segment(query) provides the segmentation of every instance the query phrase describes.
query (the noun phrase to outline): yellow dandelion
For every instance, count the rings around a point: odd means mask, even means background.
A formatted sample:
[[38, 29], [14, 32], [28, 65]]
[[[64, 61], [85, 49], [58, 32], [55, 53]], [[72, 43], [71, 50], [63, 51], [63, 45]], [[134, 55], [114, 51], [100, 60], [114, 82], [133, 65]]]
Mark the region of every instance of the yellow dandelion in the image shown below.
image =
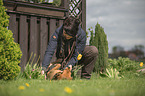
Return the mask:
[[81, 60], [82, 56], [80, 53], [77, 58], [77, 60]]
[[24, 84], [28, 87], [31, 86], [27, 83]]
[[51, 79], [50, 82], [51, 84]]
[[46, 91], [42, 88], [38, 91], [42, 92]]
[[82, 82], [82, 80], [79, 81]]
[[71, 92], [72, 94], [72, 89], [68, 87], [65, 87], [64, 90], [65, 92], [70, 94]]
[[20, 90], [24, 90], [26, 88], [23, 86], [19, 86], [18, 89]]
[[142, 61], [140, 64], [140, 67], [144, 67], [142, 66], [144, 65]]

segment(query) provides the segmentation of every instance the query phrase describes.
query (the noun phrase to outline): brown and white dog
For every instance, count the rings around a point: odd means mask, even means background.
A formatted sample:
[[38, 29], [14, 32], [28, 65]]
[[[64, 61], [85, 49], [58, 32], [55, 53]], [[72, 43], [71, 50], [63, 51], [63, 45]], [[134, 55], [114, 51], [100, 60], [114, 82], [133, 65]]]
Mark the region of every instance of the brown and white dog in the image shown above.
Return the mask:
[[[55, 67], [53, 68], [49, 71], [48, 71], [47, 75], [47, 79], [53, 80], [52, 79], [58, 80], [62, 80], [64, 79], [68, 80], [72, 80], [71, 73], [72, 68], [70, 68], [66, 67], [63, 71], [59, 70], [58, 70], [61, 66], [61, 64], [55, 64]], [[48, 70], [50, 67], [49, 65]]]

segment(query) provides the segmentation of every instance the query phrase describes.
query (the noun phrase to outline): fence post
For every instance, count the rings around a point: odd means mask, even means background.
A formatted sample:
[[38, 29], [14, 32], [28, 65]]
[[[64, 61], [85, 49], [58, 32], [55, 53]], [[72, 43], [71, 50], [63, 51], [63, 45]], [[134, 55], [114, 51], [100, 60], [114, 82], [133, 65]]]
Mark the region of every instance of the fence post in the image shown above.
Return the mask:
[[67, 18], [69, 16], [69, 4], [70, 0], [65, 0], [63, 1], [64, 3], [64, 8], [68, 10], [68, 12], [65, 13], [67, 14], [65, 14]]
[[86, 30], [86, 0], [82, 0], [82, 28], [85, 32]]

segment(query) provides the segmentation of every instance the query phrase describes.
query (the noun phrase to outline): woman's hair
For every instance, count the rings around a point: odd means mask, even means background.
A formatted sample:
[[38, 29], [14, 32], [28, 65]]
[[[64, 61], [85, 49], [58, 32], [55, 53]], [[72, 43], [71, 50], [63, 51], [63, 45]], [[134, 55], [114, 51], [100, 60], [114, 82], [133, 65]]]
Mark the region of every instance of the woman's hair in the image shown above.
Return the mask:
[[76, 18], [72, 16], [68, 17], [66, 17], [63, 24], [63, 29], [65, 30], [68, 35], [72, 36], [76, 36], [77, 32], [78, 32], [78, 28], [80, 23], [79, 19]]

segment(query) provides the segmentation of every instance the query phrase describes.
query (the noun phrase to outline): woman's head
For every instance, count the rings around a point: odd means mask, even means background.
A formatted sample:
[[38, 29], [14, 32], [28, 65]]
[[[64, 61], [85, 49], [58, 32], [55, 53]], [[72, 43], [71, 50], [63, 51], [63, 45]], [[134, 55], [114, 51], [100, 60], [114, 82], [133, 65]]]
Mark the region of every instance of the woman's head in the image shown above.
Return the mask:
[[80, 21], [74, 17], [70, 16], [71, 17], [67, 17], [64, 21], [63, 26], [63, 33], [67, 33], [65, 34], [69, 35], [68, 38], [70, 36], [75, 37], [78, 31], [78, 26], [79, 28]]

